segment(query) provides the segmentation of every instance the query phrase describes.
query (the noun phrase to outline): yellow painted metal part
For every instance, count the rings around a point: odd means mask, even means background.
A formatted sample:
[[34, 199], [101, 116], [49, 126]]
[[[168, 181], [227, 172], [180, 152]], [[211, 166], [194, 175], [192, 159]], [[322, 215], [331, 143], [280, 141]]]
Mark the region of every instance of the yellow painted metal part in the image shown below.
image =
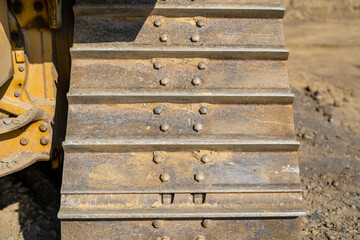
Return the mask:
[[11, 0], [11, 3], [14, 14], [15, 14], [20, 26], [24, 28], [41, 28], [45, 29], [49, 28], [53, 29], [57, 28], [58, 22], [58, 13], [60, 1], [50, 0]]
[[[10, 42], [13, 48], [12, 55], [14, 70], [14, 76], [0, 88], [0, 177], [22, 169], [37, 161], [50, 160], [52, 136], [52, 123], [55, 111], [55, 105], [57, 73], [54, 66], [52, 56], [52, 35], [50, 29], [23, 28], [19, 22], [23, 39], [23, 44], [25, 47], [17, 45], [15, 41]], [[10, 25], [10, 31], [19, 31], [14, 24]]]
[[10, 39], [9, 26], [7, 14], [7, 1], [5, 0], [0, 0], [0, 74], [0, 86], [8, 80], [13, 74], [13, 68], [11, 58], [11, 47], [9, 37]]

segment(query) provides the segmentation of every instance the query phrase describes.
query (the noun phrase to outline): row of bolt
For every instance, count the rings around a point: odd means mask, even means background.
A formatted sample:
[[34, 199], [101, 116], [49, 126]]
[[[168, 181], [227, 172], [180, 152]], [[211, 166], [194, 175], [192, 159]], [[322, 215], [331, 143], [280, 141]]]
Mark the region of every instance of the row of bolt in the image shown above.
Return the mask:
[[[159, 70], [163, 67], [162, 62], [158, 61], [159, 62], [155, 62], [153, 65], [154, 69], [155, 69]], [[198, 65], [198, 69], [201, 70], [205, 70], [207, 66], [205, 62], [200, 62]]]
[[[160, 155], [155, 155], [153, 158], [153, 162], [157, 164], [159, 164], [163, 162], [164, 161], [163, 157], [159, 156]], [[208, 154], [204, 154], [201, 158], [201, 162], [205, 164], [209, 163], [211, 159], [209, 155]]]
[[[200, 19], [196, 21], [196, 26], [200, 28], [204, 27], [205, 23], [206, 22], [202, 19]], [[156, 27], [160, 27], [164, 24], [163, 23], [162, 19], [156, 19], [154, 22], [154, 26]]]
[[[153, 109], [154, 114], [159, 115], [163, 113], [166, 109], [166, 108], [159, 106]], [[203, 125], [199, 123], [198, 123], [193, 126], [194, 131], [198, 132], [202, 130], [203, 129]], [[203, 106], [199, 109], [199, 113], [202, 115], [206, 115], [208, 112], [208, 108], [204, 106]], [[170, 125], [168, 124], [164, 124], [160, 126], [160, 130], [164, 132], [168, 131], [170, 129]]]
[[[196, 123], [198, 124], [193, 125], [193, 130], [197, 132], [201, 132], [199, 131], [203, 130], [203, 125], [200, 123]], [[163, 132], [167, 132], [170, 128], [170, 125], [168, 124], [163, 124], [160, 126], [160, 130]]]
[[[199, 42], [200, 40], [200, 35], [196, 33], [192, 35], [190, 39], [193, 42]], [[196, 21], [196, 26], [200, 28], [201, 28], [205, 25], [205, 21], [201, 19]], [[156, 19], [154, 22], [154, 26], [156, 27], [160, 27], [164, 24], [163, 23], [161, 19]], [[160, 37], [160, 41], [163, 42], [167, 42], [168, 40], [168, 35], [166, 34], [162, 34]]]
[[[192, 79], [191, 83], [193, 84], [191, 85], [197, 86], [202, 85], [200, 84], [204, 81], [199, 77], [194, 77], [196, 78]], [[164, 78], [160, 80], [160, 84], [163, 86], [167, 86], [170, 82], [171, 81], [167, 78]]]
[[[195, 34], [191, 36], [190, 40], [193, 42], [199, 42], [200, 40], [200, 36], [199, 34]], [[161, 42], [167, 42], [168, 40], [168, 35], [166, 34], [162, 34], [159, 39], [160, 39]]]
[[[205, 178], [204, 174], [201, 172], [194, 176], [194, 179], [198, 182], [202, 182]], [[170, 181], [170, 177], [168, 173], [164, 173], [160, 175], [160, 179], [162, 182], [166, 182]], [[165, 108], [158, 106], [153, 110], [156, 115], [159, 115], [165, 111]], [[157, 164], [158, 164], [164, 161], [163, 160], [161, 156], [155, 155], [153, 159], [153, 161]], [[199, 110], [199, 114], [206, 115], [208, 112], [208, 108], [204, 106], [202, 106]], [[206, 154], [202, 156], [201, 161], [206, 164], [210, 161], [210, 156]], [[193, 129], [198, 132], [202, 130], [203, 128], [202, 124], [198, 123], [193, 126]], [[165, 132], [169, 130], [170, 126], [168, 124], [164, 124], [160, 126], [161, 131]]]
[[[46, 146], [50, 141], [50, 139], [46, 136], [42, 136], [44, 137], [41, 137], [40, 141], [41, 145]], [[22, 136], [24, 137], [21, 137], [20, 142], [21, 145], [25, 146], [29, 143], [30, 139], [26, 136]], [[48, 124], [46, 123], [41, 123], [40, 127], [39, 125], [39, 130], [42, 132], [46, 132], [48, 129]]]
[[[197, 86], [201, 84], [202, 83], [202, 79], [200, 77], [196, 77], [192, 80], [192, 84], [195, 86]], [[164, 78], [160, 80], [160, 84], [163, 86], [167, 86], [170, 82], [170, 81], [167, 77]], [[158, 61], [153, 64], [154, 69], [160, 70], [163, 66], [161, 62]], [[198, 65], [198, 69], [203, 70], [207, 69], [206, 68], [206, 63], [204, 62], [200, 62]]]
[[[162, 220], [155, 220], [152, 224], [154, 228], [161, 228], [163, 225], [164, 224]], [[201, 224], [203, 226], [201, 227], [208, 228], [211, 224], [211, 220], [209, 219], [204, 219]], [[198, 240], [205, 240], [205, 237], [203, 236], [199, 236], [195, 239]], [[165, 236], [160, 239], [164, 240], [170, 240], [170, 238], [166, 236]]]
[[[198, 172], [200, 173], [195, 174], [194, 179], [195, 181], [200, 182], [204, 180], [205, 178], [204, 173], [202, 172]], [[163, 182], [169, 182], [170, 180], [170, 175], [166, 173], [164, 173], [160, 175], [160, 180]]]
[[[14, 92], [14, 96], [18, 98], [19, 96], [20, 98], [21, 92], [19, 90], [15, 90]], [[22, 72], [26, 69], [25, 68], [24, 65], [19, 65], [18, 68], [19, 71]]]
[[[203, 172], [198, 172], [200, 173], [195, 174], [194, 179], [195, 181], [200, 182], [204, 180], [205, 178], [205, 176]], [[163, 182], [169, 182], [170, 180], [170, 175], [166, 173], [162, 173], [159, 178]], [[161, 156], [157, 155], [156, 154], [153, 158], [153, 162], [157, 164], [159, 164], [163, 162], [163, 158]], [[209, 162], [210, 162], [210, 156], [206, 154], [202, 156], [201, 161], [201, 162], [205, 164]]]
[[[200, 84], [204, 81], [199, 77], [194, 77], [196, 78], [192, 79], [191, 83], [193, 84], [191, 85], [197, 86], [202, 85]], [[169, 79], [165, 77], [166, 78], [161, 79], [160, 81], [160, 85], [165, 86], [167, 86], [170, 82], [170, 80]]]

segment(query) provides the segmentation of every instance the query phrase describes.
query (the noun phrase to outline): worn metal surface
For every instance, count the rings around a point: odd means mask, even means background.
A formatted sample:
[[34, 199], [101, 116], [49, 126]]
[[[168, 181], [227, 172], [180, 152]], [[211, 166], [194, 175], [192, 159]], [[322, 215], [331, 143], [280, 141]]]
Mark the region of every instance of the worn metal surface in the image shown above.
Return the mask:
[[[145, 90], [152, 90], [164, 94], [188, 92], [193, 95], [201, 93], [204, 95], [226, 93], [240, 94], [241, 93], [255, 94], [268, 93], [289, 93], [287, 78], [287, 66], [285, 62], [281, 61], [252, 61], [193, 59], [190, 58], [184, 59], [169, 58], [171, 59], [115, 60], [100, 60], [96, 59], [86, 60], [82, 60], [74, 59], [73, 63], [72, 78], [72, 89], [75, 90], [69, 94], [81, 93], [86, 94], [95, 93], [99, 94], [104, 92], [108, 93], [127, 94], [134, 94], [134, 92], [140, 92], [144, 94]], [[164, 66], [160, 70], [154, 71], [154, 64], [159, 61]], [[192, 81], [195, 77], [201, 78], [201, 83], [197, 86], [192, 85]], [[206, 70], [198, 70], [198, 64], [202, 62], [206, 63]], [[164, 87], [159, 81], [165, 78], [169, 79], [168, 82]], [[109, 79], [109, 81], [103, 81], [103, 79]], [[92, 84], [88, 84], [89, 80]]]
[[79, 0], [74, 7], [75, 19], [74, 45], [71, 50], [72, 64], [67, 135], [64, 144], [65, 155], [61, 207], [58, 217], [62, 219], [62, 239], [297, 239], [300, 226], [298, 217], [304, 215], [297, 157], [298, 143], [295, 138], [292, 108], [293, 95], [289, 91], [286, 61], [289, 53], [284, 47], [282, 16], [284, 12], [279, 1], [230, 0], [226, 1], [101, 1]]
[[[162, 16], [152, 16], [143, 21], [143, 19], [131, 18], [128, 24], [129, 18], [107, 18], [95, 15], [91, 15], [91, 17], [80, 17], [75, 20], [75, 28], [82, 29], [75, 32], [74, 41], [77, 43], [87, 43], [108, 42], [103, 46], [112, 46], [114, 42], [127, 42], [131, 45], [139, 46], [179, 46], [183, 47], [188, 46], [195, 47], [199, 46], [206, 47], [244, 45], [248, 47], [253, 47], [282, 46], [284, 41], [283, 36], [283, 26], [282, 22], [276, 19], [257, 19], [235, 18], [231, 19], [225, 18], [215, 18], [206, 19], [201, 17], [193, 18], [165, 18]], [[203, 27], [195, 27], [198, 20], [202, 20], [207, 23]], [[154, 29], [154, 22], [161, 20], [162, 25]], [[127, 33], [133, 33], [137, 31], [139, 35], [133, 36]], [[162, 34], [168, 36], [161, 41]], [[100, 24], [94, 22], [98, 22], [100, 17]]]
[[[113, 140], [131, 138], [139, 138], [149, 136], [159, 139], [166, 136], [188, 135], [195, 136], [201, 135], [201, 137], [212, 135], [231, 135], [256, 136], [276, 136], [287, 139], [294, 136], [292, 108], [290, 105], [263, 105], [241, 104], [234, 105], [228, 104], [197, 104], [193, 103], [187, 104], [186, 103], [180, 104], [162, 103], [161, 105], [165, 110], [160, 116], [153, 113], [153, 109], [160, 105], [157, 103], [139, 103], [137, 104], [105, 104], [101, 105], [95, 104], [72, 104], [69, 108], [69, 117], [68, 140], [74, 140], [83, 138], [100, 140], [105, 139]], [[205, 115], [200, 115], [199, 110], [203, 106], [209, 107], [209, 113]], [[170, 126], [169, 130], [163, 133], [159, 131], [160, 126], [165, 123]], [[194, 125], [199, 123], [203, 125], [201, 132], [194, 131]]]
[[[153, 152], [111, 153], [67, 153], [64, 168], [63, 193], [161, 193], [189, 192], [187, 193], [226, 192], [297, 192], [301, 191], [297, 162], [295, 153], [284, 152], [280, 153], [276, 152], [269, 153], [197, 151], [165, 152]], [[204, 180], [200, 182], [195, 181], [194, 176], [200, 172], [204, 173]], [[170, 180], [164, 184], [160, 179], [160, 175], [165, 173], [170, 176]], [[200, 159], [206, 154], [211, 160], [205, 164]], [[158, 164], [153, 161], [155, 156], [163, 159]], [[106, 172], [106, 176], [102, 175]]]
[[285, 218], [269, 219], [266, 221], [256, 218], [237, 218], [233, 219], [211, 219], [211, 225], [205, 229], [202, 225], [202, 219], [174, 220], [165, 221], [162, 228], [153, 228], [153, 220], [134, 219], [122, 220], [77, 221], [62, 221], [61, 225], [63, 234], [62, 239], [107, 239], [105, 240], [116, 239], [133, 240], [152, 239], [156, 240], [175, 239], [199, 239], [200, 236], [208, 240], [230, 240], [239, 239], [243, 240], [264, 239], [302, 239], [298, 233], [301, 229], [301, 220], [298, 218]]
[[161, 194], [110, 194], [94, 194], [90, 195], [92, 199], [87, 196], [79, 195], [69, 195], [62, 198], [62, 204], [67, 207], [59, 216], [63, 218], [86, 219], [99, 219], [106, 218], [110, 219], [147, 218], [174, 219], [191, 218], [224, 218], [247, 217], [293, 217], [302, 216], [303, 212], [301, 204], [301, 193], [246, 193], [236, 194], [220, 193], [222, 194], [210, 193], [204, 194], [204, 203], [198, 204], [195, 203], [193, 194], [175, 193], [170, 204], [164, 205]]

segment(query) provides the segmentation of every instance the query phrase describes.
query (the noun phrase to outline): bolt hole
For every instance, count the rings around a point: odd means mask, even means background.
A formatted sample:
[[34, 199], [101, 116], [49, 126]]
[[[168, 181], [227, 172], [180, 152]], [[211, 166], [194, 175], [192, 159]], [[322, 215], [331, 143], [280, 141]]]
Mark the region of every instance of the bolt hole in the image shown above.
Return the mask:
[[40, 12], [43, 10], [43, 5], [40, 1], [36, 1], [33, 6], [35, 10], [35, 11]]
[[11, 38], [13, 41], [17, 41], [19, 39], [19, 35], [18, 32], [15, 31], [11, 32], [10, 36], [11, 34]]
[[23, 8], [23, 3], [21, 1], [17, 0], [15, 1], [11, 4], [11, 6], [12, 8], [15, 13], [17, 14], [21, 13], [21, 12]]
[[22, 41], [16, 41], [15, 45], [16, 45], [17, 48], [22, 48], [23, 46], [23, 45]]
[[17, 85], [20, 87], [23, 85], [20, 83]]

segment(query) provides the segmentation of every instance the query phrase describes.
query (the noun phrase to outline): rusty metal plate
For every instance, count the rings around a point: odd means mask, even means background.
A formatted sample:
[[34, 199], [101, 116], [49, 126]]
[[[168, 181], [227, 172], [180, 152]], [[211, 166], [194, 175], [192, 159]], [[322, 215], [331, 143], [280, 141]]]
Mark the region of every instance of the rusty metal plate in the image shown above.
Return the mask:
[[[277, 153], [253, 153], [231, 152], [199, 151], [189, 152], [159, 152], [115, 153], [66, 153], [65, 159], [62, 193], [171, 193], [180, 192], [195, 193], [218, 192], [280, 192], [301, 191], [296, 153], [289, 152]], [[163, 175], [168, 175], [167, 181], [162, 181]], [[203, 179], [197, 180], [202, 175]]]
[[[75, 28], [82, 29], [75, 32], [74, 41], [77, 43], [85, 43], [110, 42], [113, 46], [113, 42], [123, 42], [125, 44], [133, 46], [180, 46], [203, 47], [201, 48], [220, 46], [236, 46], [257, 47], [261, 46], [266, 47], [275, 47], [284, 45], [284, 37], [283, 25], [280, 20], [274, 19], [270, 20], [266, 19], [240, 19], [236, 18], [232, 19], [224, 18], [211, 19], [199, 18], [167, 18], [160, 16], [152, 16], [147, 18], [145, 23], [143, 18], [111, 17], [107, 18], [103, 17], [92, 17], [80, 17], [76, 19]], [[162, 26], [158, 27], [154, 26], [155, 21], [161, 21]], [[204, 22], [202, 27], [198, 27], [199, 21]]]
[[114, 221], [109, 220], [79, 221], [62, 221], [61, 225], [62, 229], [62, 239], [82, 239], [86, 240], [93, 239], [105, 239], [110, 240], [114, 239], [131, 240], [138, 239], [173, 240], [194, 239], [203, 240], [229, 240], [240, 239], [244, 240], [263, 239], [300, 239], [301, 237], [298, 233], [301, 229], [301, 218], [286, 218], [262, 220], [258, 219], [240, 218], [238, 219], [225, 219], [211, 220], [210, 225], [205, 229], [202, 224], [203, 220], [201, 219], [182, 221], [177, 220], [167, 221], [159, 228], [154, 228], [152, 220], [142, 220], [138, 219], [134, 220]]
[[[155, 103], [141, 103], [136, 104], [74, 104], [69, 106], [68, 136], [68, 140], [77, 139], [123, 139], [141, 136], [151, 136], [158, 137], [184, 135], [200, 136], [215, 135], [230, 135], [257, 136], [277, 136], [280, 138], [288, 138], [294, 136], [292, 105], [252, 105], [248, 104], [244, 105], [239, 104], [235, 105], [226, 104], [222, 105], [218, 104], [177, 104], [165, 103], [161, 104]], [[206, 109], [206, 114], [200, 114], [201, 109]], [[162, 129], [167, 125], [169, 129]]]
[[[154, 151], [159, 150], [168, 151], [209, 149], [217, 150], [270, 151], [295, 151], [298, 147], [297, 141], [293, 138], [294, 134], [292, 115], [292, 107], [288, 105], [233, 105], [187, 104], [144, 104], [132, 104], [70, 105], [69, 112], [68, 131], [67, 140], [63, 146], [70, 151], [78, 150], [85, 151], [112, 151], [116, 152], [123, 151]], [[206, 108], [208, 114], [201, 114], [201, 108]], [[160, 109], [162, 114], [154, 113]]]
[[[174, 58], [170, 59], [156, 59], [100, 60], [96, 59], [86, 60], [75, 59], [72, 63], [73, 67], [71, 75], [72, 79], [71, 86], [71, 93], [110, 92], [122, 92], [130, 94], [135, 91], [146, 91], [171, 92], [201, 93], [206, 94], [226, 91], [249, 93], [259, 93], [263, 92], [272, 93], [289, 93], [288, 84], [287, 64], [282, 61], [242, 61], [232, 60], [198, 59], [191, 58], [181, 59]], [[192, 84], [193, 78], [200, 78], [201, 82], [197, 85]], [[205, 63], [206, 69], [202, 70], [198, 68], [200, 63]], [[162, 68], [158, 70], [153, 67], [157, 63], [161, 63]], [[163, 84], [164, 78], [168, 80]]]

